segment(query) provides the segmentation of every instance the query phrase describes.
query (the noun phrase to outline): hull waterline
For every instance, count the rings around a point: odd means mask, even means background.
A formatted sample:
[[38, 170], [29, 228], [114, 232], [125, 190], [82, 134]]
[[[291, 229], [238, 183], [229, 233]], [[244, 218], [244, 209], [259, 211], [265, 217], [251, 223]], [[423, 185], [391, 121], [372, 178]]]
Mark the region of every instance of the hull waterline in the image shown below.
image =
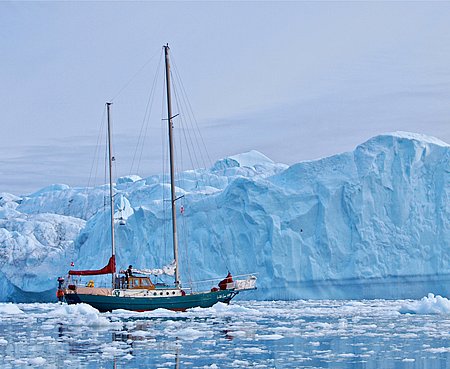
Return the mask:
[[177, 311], [184, 311], [189, 308], [200, 307], [205, 308], [210, 307], [219, 302], [228, 303], [238, 292], [231, 290], [220, 290], [218, 291], [190, 294], [182, 296], [164, 297], [159, 298], [141, 297], [125, 297], [83, 294], [72, 293], [64, 295], [65, 301], [69, 304], [85, 303], [90, 305], [102, 312], [110, 311], [120, 309], [135, 311], [147, 311], [154, 310], [159, 308]]

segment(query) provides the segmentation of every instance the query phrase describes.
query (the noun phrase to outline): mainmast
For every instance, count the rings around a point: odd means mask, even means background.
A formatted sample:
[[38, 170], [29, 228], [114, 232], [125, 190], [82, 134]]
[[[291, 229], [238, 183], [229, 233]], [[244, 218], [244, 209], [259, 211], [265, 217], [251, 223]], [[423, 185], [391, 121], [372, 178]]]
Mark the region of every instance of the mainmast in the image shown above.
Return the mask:
[[173, 248], [175, 264], [175, 286], [179, 286], [180, 282], [179, 274], [178, 261], [178, 240], [177, 236], [176, 215], [176, 209], [175, 202], [176, 202], [175, 185], [174, 153], [173, 138], [172, 108], [171, 104], [170, 73], [169, 52], [169, 48], [168, 44], [164, 46], [165, 56], [166, 81], [167, 97], [167, 108], [168, 112], [167, 117], [168, 122], [169, 142], [170, 171], [171, 191], [171, 202], [172, 218], [173, 240]]
[[110, 206], [111, 228], [111, 237], [112, 257], [114, 264], [112, 275], [112, 286], [114, 289], [115, 283], [115, 247], [114, 224], [114, 198], [113, 194], [112, 171], [112, 163], [114, 159], [112, 155], [112, 140], [110, 111], [110, 107], [112, 103], [108, 102], [106, 103], [107, 109], [107, 118], [108, 140], [108, 144], [109, 178], [109, 188]]

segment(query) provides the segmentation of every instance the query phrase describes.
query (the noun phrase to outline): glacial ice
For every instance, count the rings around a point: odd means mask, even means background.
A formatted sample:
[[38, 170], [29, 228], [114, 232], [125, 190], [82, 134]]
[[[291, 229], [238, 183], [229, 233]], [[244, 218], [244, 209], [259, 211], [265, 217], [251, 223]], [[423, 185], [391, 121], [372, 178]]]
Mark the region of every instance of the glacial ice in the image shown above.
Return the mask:
[[430, 293], [428, 295], [419, 300], [406, 303], [399, 309], [399, 313], [422, 314], [450, 314], [450, 300], [441, 296]]
[[[229, 269], [233, 274], [258, 273], [258, 290], [245, 295], [253, 299], [341, 298], [418, 298], [430, 293], [449, 295], [450, 229], [450, 146], [435, 138], [406, 132], [379, 135], [360, 145], [354, 151], [289, 166], [277, 163], [255, 151], [219, 160], [209, 169], [190, 170], [180, 173], [177, 185], [181, 270], [185, 287], [192, 281], [223, 277]], [[73, 260], [76, 269], [97, 269], [107, 264], [110, 252], [109, 215], [104, 205], [107, 187], [75, 188], [60, 184], [49, 186], [33, 194], [21, 196], [0, 193], [0, 301], [48, 301], [53, 300], [57, 277], [66, 274]], [[155, 268], [172, 262], [168, 201], [171, 193], [165, 176], [155, 175], [147, 178], [132, 176], [119, 178], [115, 185], [116, 240], [118, 269], [125, 269], [130, 263], [136, 268]], [[106, 277], [98, 283], [109, 282]]]

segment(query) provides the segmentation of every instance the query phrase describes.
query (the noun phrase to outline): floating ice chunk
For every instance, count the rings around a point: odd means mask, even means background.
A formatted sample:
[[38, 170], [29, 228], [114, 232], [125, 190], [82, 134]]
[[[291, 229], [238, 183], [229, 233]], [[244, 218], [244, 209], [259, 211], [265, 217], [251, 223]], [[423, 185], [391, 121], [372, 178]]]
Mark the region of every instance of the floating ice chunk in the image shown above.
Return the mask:
[[6, 339], [2, 338], [0, 338], [0, 345], [7, 345], [8, 343], [8, 341]]
[[449, 353], [450, 351], [450, 347], [441, 347], [437, 348], [430, 348], [423, 350], [425, 351], [433, 353]]
[[241, 347], [243, 348], [238, 348], [238, 351], [248, 353], [254, 354], [267, 353], [268, 351], [258, 347]]
[[245, 360], [234, 360], [231, 364], [231, 366], [236, 367], [249, 367], [251, 363], [249, 361]]
[[8, 315], [23, 314], [23, 311], [14, 304], [10, 304], [10, 303], [8, 304], [0, 304], [0, 314], [3, 315]]
[[427, 297], [423, 297], [420, 301], [416, 301], [402, 305], [398, 312], [405, 314], [405, 313], [418, 314], [450, 314], [450, 300], [447, 299], [438, 295], [436, 296], [430, 292]]
[[29, 359], [29, 364], [34, 365], [41, 366], [45, 364], [46, 364], [47, 360], [42, 357], [38, 356], [40, 357], [37, 357]]
[[78, 326], [84, 326], [97, 327], [108, 326], [112, 324], [105, 316], [101, 316], [100, 312], [96, 309], [86, 304], [83, 303], [81, 304], [70, 305], [64, 304], [57, 306], [54, 310], [49, 312], [47, 316], [51, 317], [68, 318], [71, 325]]
[[162, 353], [161, 358], [168, 359], [176, 358], [176, 355], [175, 354], [171, 354], [167, 353], [168, 354], [163, 354]]
[[256, 340], [278, 340], [284, 338], [282, 335], [278, 334], [274, 334], [262, 335], [256, 334], [255, 337]]
[[187, 328], [175, 330], [175, 331], [166, 332], [168, 336], [173, 336], [183, 340], [189, 341], [193, 341], [201, 337], [211, 338], [213, 336], [213, 332], [211, 331], [206, 331], [198, 330], [193, 328], [187, 327]]
[[51, 316], [67, 316], [80, 315], [99, 314], [99, 311], [93, 307], [87, 304], [81, 303], [80, 304], [76, 304], [72, 305], [65, 304], [57, 305], [57, 306], [54, 310], [49, 312], [48, 315]]
[[123, 318], [135, 317], [136, 318], [143, 317], [141, 318], [148, 317], [164, 317], [162, 318], [169, 317], [178, 317], [181, 313], [182, 312], [173, 311], [165, 309], [160, 308], [151, 311], [137, 312], [121, 309], [114, 310], [108, 315]]
[[199, 307], [186, 310], [195, 315], [200, 315], [198, 314], [209, 316], [211, 315], [216, 316], [230, 316], [237, 314], [241, 314], [239, 315], [245, 314], [255, 316], [261, 315], [261, 313], [257, 310], [249, 308], [235, 304], [230, 304], [230, 305], [220, 302], [209, 308], [201, 308]]

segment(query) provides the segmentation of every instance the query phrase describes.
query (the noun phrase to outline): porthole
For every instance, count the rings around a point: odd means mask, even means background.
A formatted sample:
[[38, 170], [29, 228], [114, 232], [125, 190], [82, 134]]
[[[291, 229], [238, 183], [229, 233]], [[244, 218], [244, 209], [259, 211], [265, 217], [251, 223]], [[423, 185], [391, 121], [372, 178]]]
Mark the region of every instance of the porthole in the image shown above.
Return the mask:
[[152, 294], [155, 296], [158, 294], [155, 292]]
[[160, 292], [160, 295], [163, 295], [163, 292]]
[[169, 292], [166, 292], [166, 295], [169, 295]]
[[172, 294], [175, 295], [175, 291], [173, 291]]

